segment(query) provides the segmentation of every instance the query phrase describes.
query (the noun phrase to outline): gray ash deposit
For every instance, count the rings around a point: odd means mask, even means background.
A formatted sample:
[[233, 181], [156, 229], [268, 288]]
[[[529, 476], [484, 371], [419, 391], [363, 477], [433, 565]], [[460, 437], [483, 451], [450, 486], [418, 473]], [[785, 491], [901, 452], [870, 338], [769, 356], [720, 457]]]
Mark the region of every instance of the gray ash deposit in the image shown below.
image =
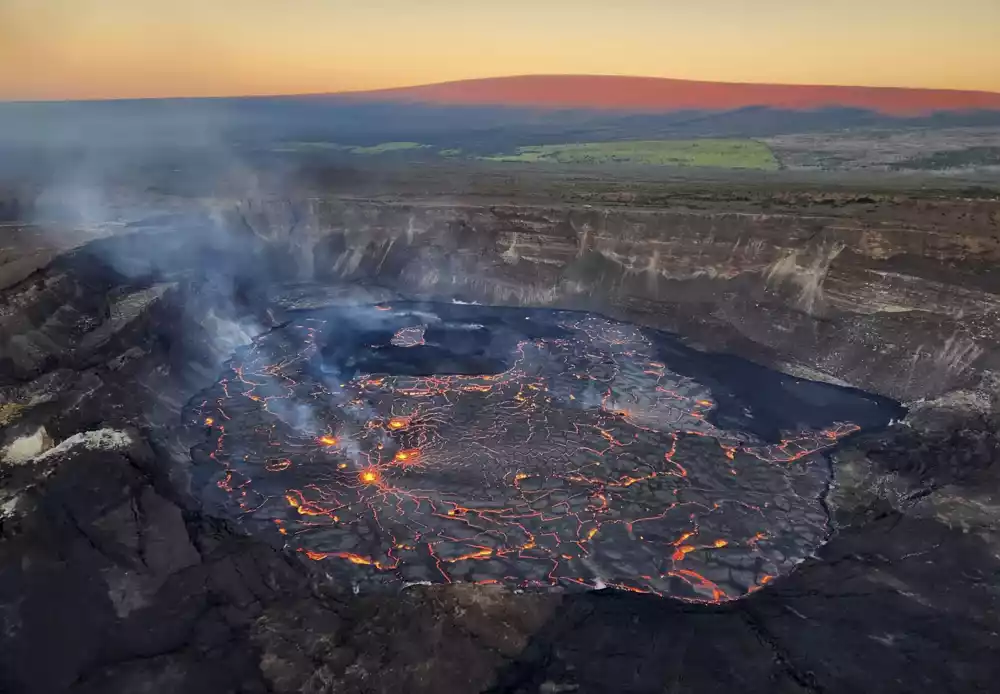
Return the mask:
[[817, 549], [831, 534], [825, 498], [832, 476], [825, 455], [850, 433], [885, 426], [900, 410], [890, 401], [852, 390], [796, 379], [740, 360], [694, 352], [669, 335], [587, 313], [449, 304], [398, 304], [305, 311], [237, 353], [216, 385], [193, 400], [184, 416], [204, 437], [193, 453], [203, 498], [254, 531], [277, 530], [290, 548], [323, 563], [334, 578], [364, 589], [418, 582], [469, 582], [527, 587], [616, 588], [702, 602], [738, 599], [785, 574]]

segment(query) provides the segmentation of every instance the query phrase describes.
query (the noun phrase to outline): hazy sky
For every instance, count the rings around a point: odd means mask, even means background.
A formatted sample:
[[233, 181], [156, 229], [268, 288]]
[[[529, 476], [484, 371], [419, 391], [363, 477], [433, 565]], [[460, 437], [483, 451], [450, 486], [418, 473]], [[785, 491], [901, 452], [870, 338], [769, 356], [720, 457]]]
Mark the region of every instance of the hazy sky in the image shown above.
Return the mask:
[[561, 0], [68, 0], [0, 0], [0, 99], [68, 98], [321, 92], [398, 86], [474, 77], [542, 73], [626, 74], [729, 81], [933, 87], [1000, 91], [1000, 0]]

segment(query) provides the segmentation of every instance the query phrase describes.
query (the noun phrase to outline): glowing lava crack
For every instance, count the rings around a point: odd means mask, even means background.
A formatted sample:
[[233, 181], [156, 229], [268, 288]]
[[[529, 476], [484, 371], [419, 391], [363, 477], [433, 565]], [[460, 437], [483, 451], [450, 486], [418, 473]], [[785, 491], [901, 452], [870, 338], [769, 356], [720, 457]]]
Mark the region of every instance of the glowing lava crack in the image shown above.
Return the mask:
[[[722, 601], [741, 597], [788, 571], [826, 539], [829, 521], [821, 500], [831, 472], [818, 452], [859, 427], [831, 421], [825, 430], [789, 432], [783, 442], [767, 444], [744, 432], [722, 430], [708, 421], [717, 404], [709, 390], [660, 361], [651, 341], [636, 327], [585, 314], [549, 311], [545, 319], [508, 309], [509, 324], [550, 322], [552, 331], [535, 330], [511, 342], [505, 367], [492, 373], [359, 372], [359, 366], [329, 357], [330, 350], [360, 331], [383, 337], [350, 348], [366, 355], [432, 355], [454, 366], [476, 350], [454, 355], [464, 336], [482, 336], [483, 326], [449, 322], [446, 317], [382, 306], [353, 310], [348, 320], [331, 311], [310, 313], [261, 338], [234, 358], [229, 373], [190, 407], [187, 416], [207, 437], [193, 452], [209, 488], [226, 492], [225, 508], [245, 522], [275, 525], [290, 547], [328, 565], [331, 574], [361, 586], [412, 581], [471, 581], [525, 586], [612, 587], [702, 601]], [[452, 330], [457, 339], [435, 341], [435, 330]]]

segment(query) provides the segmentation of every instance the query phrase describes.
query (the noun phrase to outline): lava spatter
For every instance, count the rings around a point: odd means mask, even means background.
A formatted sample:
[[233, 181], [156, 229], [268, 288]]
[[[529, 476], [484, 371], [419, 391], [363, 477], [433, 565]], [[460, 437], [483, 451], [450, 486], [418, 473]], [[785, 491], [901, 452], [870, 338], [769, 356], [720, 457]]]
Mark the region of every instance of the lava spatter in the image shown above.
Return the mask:
[[[540, 320], [509, 311], [486, 335], [444, 315], [432, 326], [407, 327], [405, 311], [385, 306], [351, 310], [353, 323], [331, 312], [315, 312], [262, 337], [234, 358], [229, 372], [186, 413], [193, 427], [210, 431], [210, 440], [195, 449], [195, 459], [243, 523], [278, 528], [289, 546], [361, 586], [419, 581], [501, 583], [518, 586], [609, 587], [714, 603], [744, 596], [792, 568], [826, 539], [829, 527], [821, 499], [829, 483], [829, 466], [817, 463], [819, 454], [859, 427], [851, 422], [830, 422], [826, 430], [789, 431], [783, 441], [771, 443], [711, 423], [717, 400], [698, 380], [673, 372], [641, 329], [588, 314], [548, 312], [549, 331], [537, 326]], [[386, 362], [385, 372], [347, 374], [348, 367], [402, 345], [409, 362]], [[468, 373], [467, 363], [483, 364], [484, 354], [505, 366], [493, 373]], [[384, 339], [372, 345], [373, 325]], [[339, 362], [327, 356], [336, 341]]]

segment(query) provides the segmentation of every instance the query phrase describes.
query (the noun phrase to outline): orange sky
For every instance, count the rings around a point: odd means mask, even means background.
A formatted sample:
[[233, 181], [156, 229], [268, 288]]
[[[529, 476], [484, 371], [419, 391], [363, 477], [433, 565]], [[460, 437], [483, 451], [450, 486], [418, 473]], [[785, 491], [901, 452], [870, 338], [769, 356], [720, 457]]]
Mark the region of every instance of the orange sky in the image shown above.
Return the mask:
[[1000, 91], [1000, 0], [618, 0], [613, 3], [589, 0], [239, 0], [0, 0], [0, 99], [34, 99], [298, 93], [380, 88], [476, 77], [541, 73], [626, 74], [727, 81], [929, 87]]

